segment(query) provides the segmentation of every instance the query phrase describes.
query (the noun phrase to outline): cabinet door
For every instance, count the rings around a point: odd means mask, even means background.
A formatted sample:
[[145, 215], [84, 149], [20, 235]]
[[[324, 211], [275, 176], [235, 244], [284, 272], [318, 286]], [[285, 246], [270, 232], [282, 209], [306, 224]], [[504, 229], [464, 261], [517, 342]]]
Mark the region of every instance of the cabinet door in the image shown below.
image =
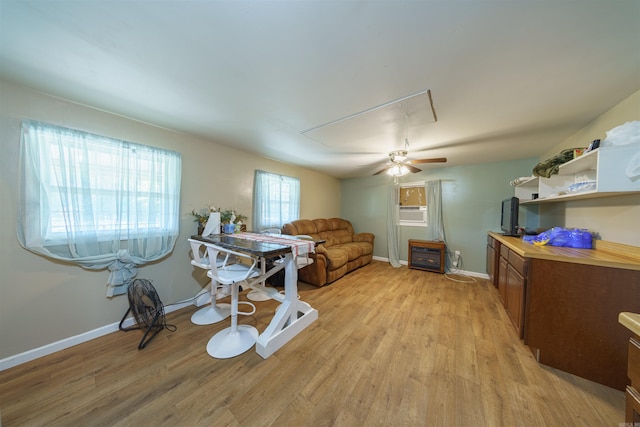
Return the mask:
[[492, 284], [497, 287], [496, 263], [496, 251], [493, 246], [487, 244], [487, 252], [486, 269], [489, 276], [489, 279]]
[[624, 391], [628, 384], [627, 371], [628, 346], [631, 332], [617, 321], [621, 311], [640, 312], [640, 271], [579, 264], [541, 259], [531, 259], [527, 275], [525, 304], [527, 308], [525, 315], [527, 345], [538, 350], [539, 362], [548, 366]]
[[523, 324], [524, 302], [525, 279], [510, 263], [508, 266], [507, 281], [507, 294], [506, 298], [507, 302], [507, 310], [518, 333], [519, 337], [523, 338]]
[[507, 278], [508, 262], [504, 257], [500, 256], [499, 262], [498, 275], [498, 291], [500, 298], [502, 302], [505, 307], [507, 306]]

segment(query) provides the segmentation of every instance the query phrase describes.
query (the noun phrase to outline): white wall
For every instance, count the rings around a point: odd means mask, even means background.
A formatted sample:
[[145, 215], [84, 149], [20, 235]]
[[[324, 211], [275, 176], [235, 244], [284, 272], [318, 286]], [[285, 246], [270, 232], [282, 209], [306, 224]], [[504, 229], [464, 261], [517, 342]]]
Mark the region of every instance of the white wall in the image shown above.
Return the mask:
[[19, 159], [20, 122], [24, 117], [143, 144], [175, 150], [182, 153], [182, 183], [181, 202], [183, 215], [179, 240], [173, 253], [163, 260], [139, 269], [138, 277], [152, 280], [164, 305], [192, 297], [207, 281], [202, 273], [194, 270], [189, 263], [187, 238], [197, 230], [189, 211], [210, 205], [234, 209], [251, 217], [253, 177], [255, 168], [301, 178], [301, 217], [327, 217], [340, 215], [340, 184], [338, 180], [309, 170], [251, 155], [207, 141], [75, 104], [4, 82], [0, 82], [0, 201], [0, 360], [119, 321], [129, 306], [125, 295], [108, 300], [105, 296], [108, 271], [86, 271], [78, 267], [50, 260], [27, 251], [19, 245], [16, 236], [17, 182], [17, 167]]

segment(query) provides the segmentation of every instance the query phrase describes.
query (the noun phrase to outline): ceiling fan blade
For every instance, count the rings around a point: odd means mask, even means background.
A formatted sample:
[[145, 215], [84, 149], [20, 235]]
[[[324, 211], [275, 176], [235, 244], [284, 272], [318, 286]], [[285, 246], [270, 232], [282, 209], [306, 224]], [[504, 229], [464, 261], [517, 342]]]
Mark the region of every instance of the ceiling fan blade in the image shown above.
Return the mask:
[[421, 172], [421, 169], [418, 168], [411, 165], [407, 163], [403, 164], [411, 171], [409, 172], [416, 173]]
[[412, 160], [409, 162], [414, 163], [443, 163], [447, 162], [447, 158], [428, 158], [424, 159], [418, 159]]
[[389, 166], [387, 166], [383, 169], [373, 174], [373, 176], [378, 175], [385, 172], [391, 168], [393, 166], [391, 165]]

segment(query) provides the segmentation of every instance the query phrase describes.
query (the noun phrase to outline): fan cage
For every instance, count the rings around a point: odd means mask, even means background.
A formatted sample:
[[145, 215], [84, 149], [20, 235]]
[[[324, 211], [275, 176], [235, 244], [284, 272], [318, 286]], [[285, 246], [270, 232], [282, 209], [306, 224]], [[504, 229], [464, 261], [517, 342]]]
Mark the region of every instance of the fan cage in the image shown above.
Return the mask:
[[[150, 281], [146, 279], [135, 279], [130, 284], [127, 292], [129, 304], [129, 308], [120, 322], [119, 329], [125, 332], [136, 329], [145, 330], [144, 334], [137, 348], [142, 349], [164, 328], [170, 329], [166, 322], [164, 307], [160, 299], [156, 290]], [[131, 313], [137, 325], [126, 328], [122, 326], [129, 313]]]

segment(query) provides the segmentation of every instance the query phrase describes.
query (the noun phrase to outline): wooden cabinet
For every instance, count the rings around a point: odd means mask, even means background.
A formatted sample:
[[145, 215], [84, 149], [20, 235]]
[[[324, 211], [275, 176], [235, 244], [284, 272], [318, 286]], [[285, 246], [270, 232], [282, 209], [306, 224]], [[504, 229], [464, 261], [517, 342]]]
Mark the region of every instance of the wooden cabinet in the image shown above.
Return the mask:
[[525, 277], [511, 264], [508, 265], [507, 280], [507, 289], [506, 293], [507, 305], [507, 310], [520, 338], [523, 338], [523, 319], [524, 311], [525, 289]]
[[498, 286], [498, 272], [499, 252], [500, 244], [497, 240], [490, 236], [488, 236], [487, 243], [486, 271], [492, 284], [497, 288]]
[[524, 329], [524, 314], [527, 266], [528, 264], [526, 260], [504, 245], [501, 245], [498, 266], [498, 292], [501, 300], [511, 320], [515, 327], [519, 337], [523, 339]]
[[524, 343], [530, 347], [541, 363], [623, 391], [627, 384], [627, 347], [631, 332], [617, 323], [619, 312], [640, 312], [640, 271], [612, 268], [542, 259], [531, 259], [529, 279], [527, 286]]
[[[628, 349], [630, 337], [635, 333], [619, 324], [617, 320], [621, 312], [640, 313], [640, 248], [611, 242], [596, 241], [593, 249], [579, 249], [555, 247], [540, 247], [524, 243], [521, 239], [490, 233], [500, 244], [498, 279], [498, 291], [509, 316], [518, 329], [519, 323], [524, 341], [540, 363], [623, 391], [629, 391], [627, 398], [634, 417], [638, 417], [640, 397], [637, 379], [640, 375], [640, 356], [637, 345]], [[627, 361], [629, 361], [629, 377], [636, 386], [627, 390]]]
[[[515, 187], [515, 196], [519, 198], [521, 204], [532, 203], [540, 203], [618, 195], [627, 193], [640, 192], [640, 180], [632, 180], [626, 174], [626, 165], [637, 152], [637, 147], [633, 144], [603, 147], [582, 155], [559, 166], [558, 173], [552, 175], [548, 178], [536, 177], [521, 183]], [[532, 201], [532, 194], [538, 194], [538, 198]]]
[[507, 281], [508, 263], [505, 257], [499, 257], [498, 278], [498, 292], [500, 299], [505, 307], [506, 309], [507, 297]]
[[410, 240], [408, 242], [408, 264], [409, 268], [429, 271], [441, 273], [444, 273], [445, 261], [445, 242], [440, 241]]
[[626, 402], [625, 421], [628, 426], [636, 426], [640, 425], [640, 338], [636, 336], [631, 338], [630, 337], [628, 352], [628, 367], [627, 374], [631, 384], [626, 387]]

